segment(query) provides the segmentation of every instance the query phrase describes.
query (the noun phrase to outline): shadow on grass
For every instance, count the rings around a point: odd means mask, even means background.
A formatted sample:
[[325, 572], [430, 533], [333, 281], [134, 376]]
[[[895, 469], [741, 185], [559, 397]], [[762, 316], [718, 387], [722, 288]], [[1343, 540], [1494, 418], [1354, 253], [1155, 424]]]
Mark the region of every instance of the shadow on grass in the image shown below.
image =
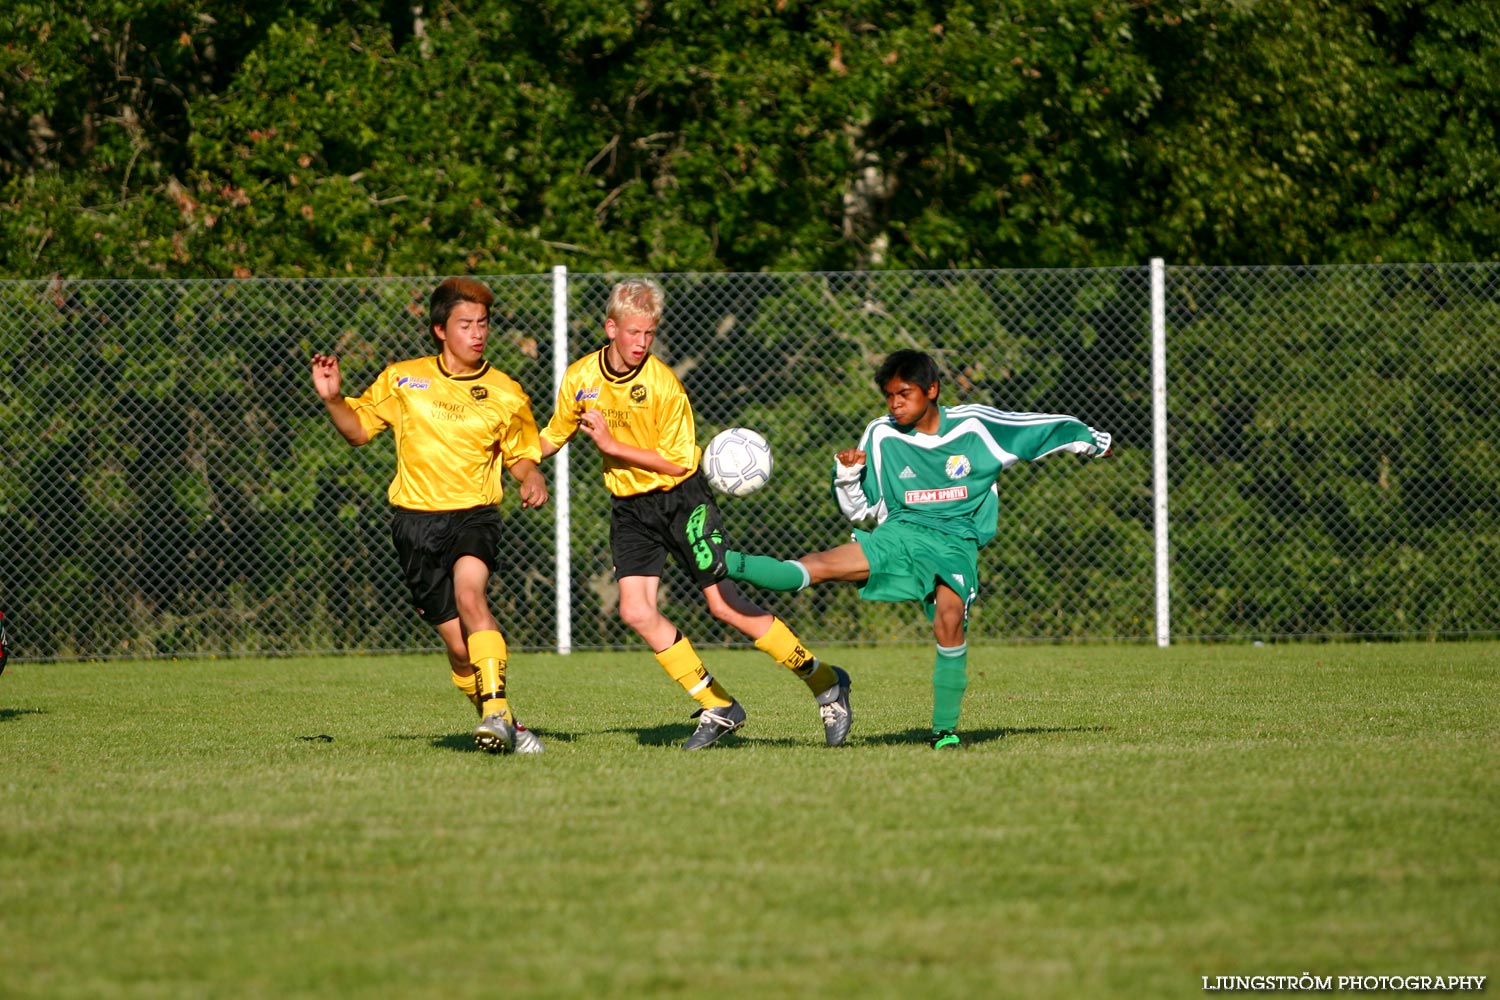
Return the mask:
[[[1008, 736], [1103, 732], [1108, 731], [1110, 727], [1097, 725], [1093, 726], [1052, 727], [1015, 727], [976, 729], [960, 729], [959, 733], [964, 745], [975, 745], [998, 741]], [[872, 745], [926, 744], [931, 736], [931, 729], [912, 728], [902, 732], [864, 736], [859, 742]]]
[[[695, 723], [689, 720], [646, 727], [624, 727], [600, 730], [599, 734], [618, 734], [633, 735], [639, 745], [647, 747], [680, 747], [695, 729]], [[965, 746], [995, 742], [1009, 736], [1104, 732], [1111, 727], [1098, 725], [1065, 727], [1020, 727], [959, 730]], [[930, 737], [930, 729], [912, 728], [901, 732], [865, 735], [854, 733], [850, 745], [925, 745]], [[482, 753], [475, 745], [472, 732], [465, 732], [426, 737], [414, 734], [396, 734], [389, 738], [400, 740], [427, 740], [435, 748], [467, 753]], [[801, 745], [804, 741], [788, 737], [760, 737], [743, 729], [720, 738], [715, 747], [732, 748], [737, 745], [769, 747], [791, 747]], [[535, 729], [545, 743], [572, 743], [578, 738], [576, 733]]]
[[[684, 742], [696, 728], [696, 723], [690, 721], [681, 723], [670, 723], [647, 727], [621, 727], [602, 731], [609, 734], [633, 734], [641, 746], [662, 747]], [[730, 734], [722, 738], [727, 746], [730, 742], [740, 739], [736, 735]]]
[[45, 714], [45, 710], [32, 708], [22, 708], [18, 709], [8, 708], [0, 708], [0, 723], [11, 721], [24, 715], [39, 714]]
[[[697, 723], [691, 719], [679, 723], [668, 723], [650, 727], [624, 727], [604, 730], [605, 733], [634, 735], [639, 745], [651, 747], [680, 747], [695, 731]], [[772, 746], [794, 746], [799, 744], [799, 740], [783, 737], [761, 737], [750, 731], [748, 726], [735, 732], [724, 735], [714, 743], [714, 747], [732, 748], [737, 745]]]
[[[395, 735], [390, 738], [404, 740], [427, 739], [432, 747], [466, 753], [487, 753], [480, 750], [475, 743], [473, 731], [465, 731], [460, 733], [436, 735], [429, 737], [410, 735]], [[543, 741], [544, 746], [556, 743], [572, 743], [575, 738], [574, 734], [550, 730], [532, 729]]]

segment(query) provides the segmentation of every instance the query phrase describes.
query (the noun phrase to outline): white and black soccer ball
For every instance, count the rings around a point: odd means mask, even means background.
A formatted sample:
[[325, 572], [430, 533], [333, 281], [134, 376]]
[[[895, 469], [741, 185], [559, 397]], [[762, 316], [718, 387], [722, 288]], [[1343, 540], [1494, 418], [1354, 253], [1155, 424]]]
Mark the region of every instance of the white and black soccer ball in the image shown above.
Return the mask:
[[728, 497], [744, 497], [767, 485], [773, 470], [773, 458], [770, 446], [765, 437], [756, 431], [741, 426], [724, 430], [715, 436], [704, 451], [701, 466], [707, 482], [716, 491]]

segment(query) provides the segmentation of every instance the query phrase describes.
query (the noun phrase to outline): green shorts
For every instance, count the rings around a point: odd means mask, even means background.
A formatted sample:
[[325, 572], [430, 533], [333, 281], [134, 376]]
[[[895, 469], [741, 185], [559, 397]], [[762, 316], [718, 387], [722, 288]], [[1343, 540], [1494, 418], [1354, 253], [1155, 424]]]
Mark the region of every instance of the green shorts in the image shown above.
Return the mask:
[[933, 615], [937, 582], [941, 582], [956, 592], [964, 601], [965, 611], [978, 595], [978, 547], [975, 541], [905, 524], [886, 522], [871, 531], [854, 530], [852, 539], [860, 545], [870, 566], [870, 576], [859, 592], [861, 599], [876, 601], [921, 600], [929, 617]]

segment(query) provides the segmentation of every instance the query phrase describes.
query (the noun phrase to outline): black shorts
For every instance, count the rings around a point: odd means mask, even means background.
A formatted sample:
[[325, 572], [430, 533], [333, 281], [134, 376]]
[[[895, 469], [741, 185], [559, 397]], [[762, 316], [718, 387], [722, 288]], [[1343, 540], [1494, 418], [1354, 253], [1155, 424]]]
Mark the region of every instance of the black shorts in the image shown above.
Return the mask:
[[675, 488], [631, 496], [613, 498], [610, 541], [616, 579], [631, 576], [661, 577], [667, 554], [671, 553], [700, 590], [726, 578], [725, 552], [727, 548], [720, 512], [701, 474], [696, 473]]
[[457, 617], [452, 570], [456, 560], [465, 555], [480, 558], [493, 573], [497, 567], [502, 525], [498, 507], [488, 506], [456, 511], [425, 512], [394, 508], [391, 519], [391, 536], [417, 613], [433, 627]]

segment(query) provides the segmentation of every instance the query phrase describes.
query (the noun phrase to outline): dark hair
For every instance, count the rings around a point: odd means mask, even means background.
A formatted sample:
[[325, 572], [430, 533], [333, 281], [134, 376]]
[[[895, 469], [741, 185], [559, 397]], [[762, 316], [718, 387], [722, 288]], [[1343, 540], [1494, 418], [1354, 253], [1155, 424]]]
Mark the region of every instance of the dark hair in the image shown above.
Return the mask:
[[[445, 327], [454, 306], [461, 302], [471, 302], [483, 305], [488, 315], [494, 299], [493, 293], [481, 282], [463, 276], [445, 279], [431, 294], [429, 304], [429, 334], [434, 328]], [[440, 343], [433, 334], [434, 341]]]
[[940, 382], [937, 365], [928, 354], [916, 350], [904, 349], [889, 354], [878, 368], [874, 378], [876, 386], [883, 391], [887, 383], [893, 378], [898, 377], [915, 385], [924, 390]]

